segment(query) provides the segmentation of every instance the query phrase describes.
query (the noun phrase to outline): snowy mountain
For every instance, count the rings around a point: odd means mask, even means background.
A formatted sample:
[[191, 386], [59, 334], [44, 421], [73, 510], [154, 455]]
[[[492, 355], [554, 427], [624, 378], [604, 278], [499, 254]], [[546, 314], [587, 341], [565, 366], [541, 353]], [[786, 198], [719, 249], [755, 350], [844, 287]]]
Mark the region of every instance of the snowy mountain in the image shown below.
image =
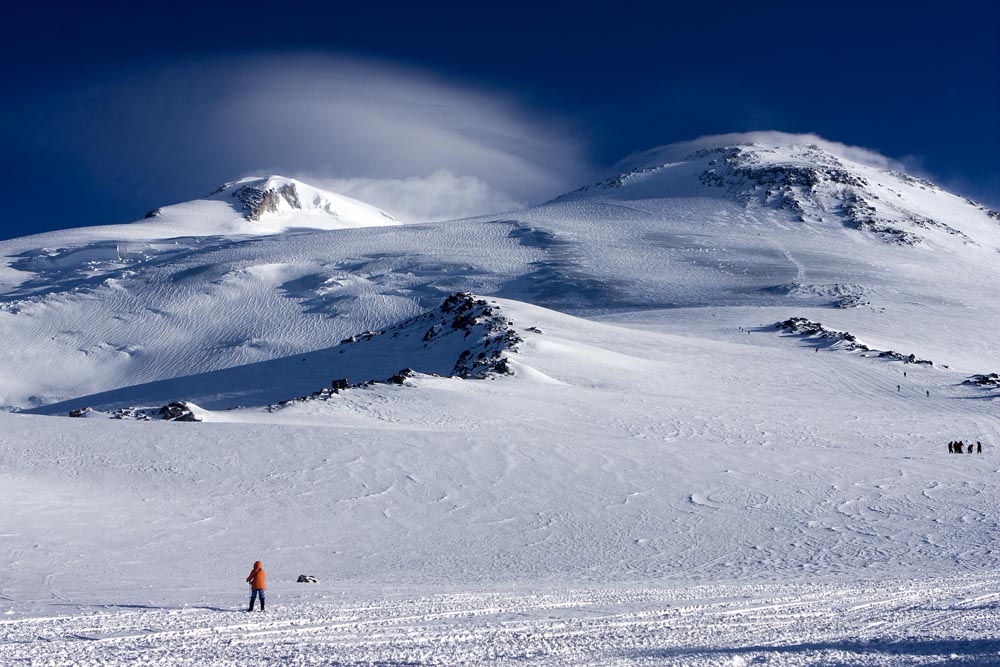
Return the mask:
[[[392, 216], [367, 204], [347, 197], [322, 190], [293, 179], [277, 176], [264, 178], [250, 177], [222, 185], [204, 201], [223, 201], [246, 220], [277, 231], [292, 229], [336, 229], [399, 224]], [[171, 211], [158, 208], [146, 217], [168, 217]]]
[[[269, 568], [269, 609], [254, 647], [270, 657], [380, 664], [488, 663], [491, 656], [540, 664], [661, 664], [678, 656], [664, 642], [688, 642], [682, 661], [703, 666], [766, 657], [762, 648], [718, 651], [711, 642], [797, 641], [776, 664], [902, 664], [995, 654], [994, 583], [1000, 556], [991, 545], [1000, 522], [995, 496], [1000, 306], [1000, 215], [909, 174], [880, 155], [807, 136], [760, 133], [705, 138], [632, 155], [604, 181], [514, 214], [401, 226], [376, 210], [280, 177], [235, 181], [202, 200], [169, 206], [132, 225], [73, 230], [0, 242], [0, 398], [9, 414], [0, 414], [0, 607], [12, 620], [0, 626], [0, 657], [85, 663], [146, 650], [212, 665], [237, 660], [251, 629], [216, 615], [243, 602], [239, 572], [258, 558]], [[983, 454], [950, 454], [948, 442], [982, 442]], [[975, 627], [956, 633], [950, 618], [976, 609]], [[315, 589], [293, 583], [300, 573], [318, 577]]]
[[[436, 306], [449, 292], [465, 291], [523, 301], [582, 316], [653, 308], [777, 308], [766, 320], [806, 317], [861, 337], [879, 349], [901, 350], [971, 373], [994, 372], [999, 353], [991, 323], [1000, 318], [1000, 286], [995, 259], [1000, 248], [1000, 221], [995, 213], [892, 168], [854, 159], [778, 134], [770, 143], [735, 143], [728, 137], [650, 151], [611, 180], [511, 216], [398, 227], [372, 208], [354, 216], [338, 197], [288, 179], [246, 180], [225, 186], [208, 199], [167, 207], [151, 219], [134, 225], [75, 230], [1, 242], [0, 332], [13, 344], [0, 354], [8, 373], [0, 382], [0, 404], [23, 409], [126, 386], [283, 357], [322, 348], [359, 332], [383, 328]], [[369, 225], [321, 232], [314, 227], [348, 221]]]

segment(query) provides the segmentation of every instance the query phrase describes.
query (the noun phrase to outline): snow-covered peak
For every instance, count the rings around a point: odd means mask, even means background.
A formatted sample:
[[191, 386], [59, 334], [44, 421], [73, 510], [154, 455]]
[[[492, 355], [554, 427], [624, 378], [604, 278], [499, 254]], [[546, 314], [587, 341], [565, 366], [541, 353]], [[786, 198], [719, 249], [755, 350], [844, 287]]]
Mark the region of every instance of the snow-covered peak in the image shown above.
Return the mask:
[[693, 155], [714, 149], [725, 149], [737, 147], [759, 150], [770, 154], [776, 159], [786, 159], [808, 163], [817, 161], [825, 162], [831, 159], [881, 169], [900, 169], [900, 164], [872, 150], [831, 141], [814, 134], [798, 134], [773, 131], [731, 133], [705, 136], [692, 140], [663, 145], [635, 153], [623, 159], [613, 168], [616, 173], [638, 168], [688, 160]]
[[985, 237], [992, 239], [1000, 214], [972, 201], [947, 192], [926, 179], [906, 173], [903, 166], [870, 150], [828, 141], [814, 135], [766, 132], [720, 135], [659, 147], [631, 155], [616, 166], [613, 177], [560, 197], [557, 201], [604, 197], [630, 200], [667, 198], [720, 197], [735, 199], [748, 208], [782, 209], [798, 222], [842, 225], [895, 244], [914, 245], [950, 237], [973, 246]]
[[[143, 218], [131, 223], [65, 229], [0, 241], [0, 255], [64, 253], [98, 245], [111, 248], [111, 255], [118, 256], [127, 245], [125, 252], [133, 255], [137, 247], [145, 254], [150, 243], [185, 238], [214, 237], [254, 237], [274, 235], [290, 231], [321, 231], [395, 225], [402, 224], [384, 211], [360, 201], [315, 187], [295, 179], [274, 175], [266, 177], [249, 177], [226, 183], [205, 197], [152, 209]], [[0, 290], [3, 284], [4, 267], [0, 266]]]
[[222, 185], [209, 196], [208, 200], [225, 201], [247, 221], [268, 224], [293, 222], [304, 214], [310, 215], [310, 226], [323, 224], [312, 218], [310, 214], [317, 214], [331, 226], [337, 228], [349, 226], [377, 226], [398, 223], [392, 216], [372, 206], [351, 198], [314, 187], [298, 180], [276, 175], [265, 177], [247, 177]]

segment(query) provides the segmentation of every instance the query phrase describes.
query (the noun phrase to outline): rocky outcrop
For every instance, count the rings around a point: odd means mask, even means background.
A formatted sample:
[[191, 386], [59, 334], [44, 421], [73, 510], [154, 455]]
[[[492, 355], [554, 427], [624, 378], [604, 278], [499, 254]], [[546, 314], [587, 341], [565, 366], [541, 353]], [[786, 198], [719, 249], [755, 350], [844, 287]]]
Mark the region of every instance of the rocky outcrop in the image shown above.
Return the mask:
[[773, 325], [779, 330], [795, 335], [826, 341], [831, 345], [839, 345], [839, 349], [846, 351], [872, 352], [874, 355], [863, 355], [912, 364], [933, 365], [932, 361], [920, 359], [913, 354], [905, 354], [890, 350], [879, 350], [871, 347], [861, 342], [851, 333], [829, 329], [820, 323], [800, 317], [794, 317]]
[[971, 376], [963, 382], [963, 384], [974, 385], [985, 388], [1000, 388], [1000, 374], [996, 373], [991, 373], [987, 374], [979, 374]]
[[97, 411], [89, 407], [72, 410], [68, 413], [70, 417], [100, 417], [119, 420], [148, 421], [155, 420], [187, 422], [202, 422], [201, 418], [197, 416], [193, 404], [182, 401], [177, 401], [158, 408], [142, 408], [130, 407], [120, 408], [110, 412]]
[[863, 177], [848, 170], [838, 158], [816, 147], [801, 146], [796, 157], [801, 162], [776, 164], [769, 160], [771, 150], [758, 146], [737, 146], [705, 150], [692, 155], [689, 159], [703, 158], [715, 155], [699, 178], [704, 185], [729, 189], [746, 205], [756, 205], [790, 210], [804, 220], [814, 213], [825, 213], [839, 216], [845, 226], [875, 235], [889, 242], [905, 245], [915, 245], [921, 241], [921, 237], [900, 227], [896, 221], [881, 215], [872, 201], [879, 198], [868, 190], [870, 183]]
[[[755, 206], [788, 210], [804, 222], [809, 221], [836, 219], [848, 228], [860, 231], [890, 243], [909, 246], [920, 244], [925, 240], [918, 230], [935, 230], [960, 237], [965, 243], [974, 244], [971, 238], [945, 222], [919, 215], [888, 199], [883, 184], [869, 181], [870, 172], [860, 173], [847, 162], [814, 144], [776, 147], [747, 143], [701, 149], [681, 158], [679, 162], [641, 165], [599, 183], [579, 189], [556, 200], [588, 193], [621, 189], [661, 170], [683, 163], [706, 166], [697, 177], [703, 186], [724, 190], [748, 207]], [[939, 192], [940, 188], [928, 181], [897, 171], [885, 169], [878, 172], [894, 182], [927, 191]], [[1000, 218], [1000, 214], [980, 206], [989, 215]]]
[[302, 207], [296, 187], [294, 183], [288, 183], [276, 188], [266, 188], [259, 184], [245, 185], [234, 190], [232, 196], [239, 202], [244, 218], [251, 221], [259, 221], [265, 213], [277, 213], [279, 202], [283, 199], [292, 209], [301, 209]]
[[[330, 387], [324, 387], [309, 395], [291, 399], [269, 406], [269, 410], [279, 409], [298, 402], [313, 400], [330, 400], [345, 391], [383, 384], [406, 386], [409, 380], [422, 374], [471, 379], [483, 379], [496, 376], [514, 374], [506, 355], [516, 352], [522, 339], [498, 305], [464, 292], [448, 295], [438, 308], [410, 319], [383, 331], [367, 331], [342, 340], [338, 347], [362, 346], [372, 341], [396, 338], [418, 337], [424, 348], [435, 346], [441, 348], [441, 356], [455, 355], [450, 371], [443, 373], [429, 373], [413, 362], [417, 368], [406, 367], [385, 379], [369, 379], [352, 383], [346, 378], [332, 380]], [[400, 362], [408, 361], [401, 355]]]
[[197, 417], [189, 403], [182, 401], [178, 401], [169, 404], [160, 408], [158, 412], [158, 418], [169, 421], [196, 422], [202, 421]]

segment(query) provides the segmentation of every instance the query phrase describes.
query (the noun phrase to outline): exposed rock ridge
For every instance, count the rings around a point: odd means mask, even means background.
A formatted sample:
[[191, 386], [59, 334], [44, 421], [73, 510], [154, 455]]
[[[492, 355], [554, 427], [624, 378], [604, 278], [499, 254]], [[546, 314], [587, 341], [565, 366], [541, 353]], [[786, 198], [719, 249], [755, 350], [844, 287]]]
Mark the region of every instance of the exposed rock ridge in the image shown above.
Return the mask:
[[978, 386], [984, 388], [1000, 388], [1000, 374], [996, 373], [990, 373], [988, 374], [978, 374], [971, 376], [962, 383], [965, 384], [969, 384]]
[[912, 364], [934, 365], [932, 361], [917, 358], [914, 354], [905, 354], [890, 350], [886, 351], [873, 348], [861, 342], [851, 333], [829, 329], [821, 324], [801, 317], [794, 317], [774, 325], [777, 329], [785, 331], [791, 334], [829, 341], [831, 345], [842, 343], [839, 349], [851, 351], [874, 352], [875, 357]]
[[[468, 379], [484, 379], [492, 376], [513, 374], [507, 359], [507, 353], [516, 353], [523, 340], [513, 327], [512, 321], [506, 318], [498, 305], [465, 292], [458, 292], [448, 296], [438, 308], [381, 331], [367, 331], [342, 340], [339, 346], [352, 346], [387, 337], [394, 338], [419, 334], [425, 348], [437, 344], [448, 346], [454, 345], [459, 352], [450, 371], [444, 376]], [[351, 382], [346, 378], [332, 380], [330, 388], [323, 388], [308, 395], [280, 402], [267, 407], [270, 411], [296, 403], [311, 400], [328, 400], [346, 390], [363, 388], [378, 384], [390, 384], [405, 385], [407, 380], [422, 373], [407, 366], [389, 378]], [[461, 344], [455, 346], [458, 335]]]
[[267, 188], [259, 184], [245, 185], [233, 191], [232, 196], [240, 202], [244, 219], [258, 222], [264, 213], [276, 213], [281, 199], [285, 200], [292, 209], [302, 209], [298, 193], [294, 183], [288, 183], [276, 188]]
[[130, 407], [120, 408], [110, 412], [97, 411], [89, 407], [72, 410], [68, 413], [70, 417], [80, 418], [85, 417], [100, 417], [121, 420], [147, 421], [156, 420], [187, 422], [199, 422], [203, 420], [197, 415], [197, 406], [191, 403], [183, 401], [177, 401], [158, 408], [140, 408]]

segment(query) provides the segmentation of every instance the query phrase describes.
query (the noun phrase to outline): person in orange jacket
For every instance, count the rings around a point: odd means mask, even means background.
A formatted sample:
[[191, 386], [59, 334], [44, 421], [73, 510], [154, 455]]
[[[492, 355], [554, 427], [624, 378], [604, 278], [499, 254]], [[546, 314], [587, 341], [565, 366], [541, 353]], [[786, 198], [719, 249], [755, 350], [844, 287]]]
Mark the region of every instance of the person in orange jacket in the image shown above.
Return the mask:
[[250, 604], [247, 612], [253, 612], [255, 600], [259, 595], [260, 603], [260, 609], [263, 613], [265, 606], [266, 574], [260, 561], [255, 561], [251, 572], [246, 581], [251, 585], [251, 591]]

